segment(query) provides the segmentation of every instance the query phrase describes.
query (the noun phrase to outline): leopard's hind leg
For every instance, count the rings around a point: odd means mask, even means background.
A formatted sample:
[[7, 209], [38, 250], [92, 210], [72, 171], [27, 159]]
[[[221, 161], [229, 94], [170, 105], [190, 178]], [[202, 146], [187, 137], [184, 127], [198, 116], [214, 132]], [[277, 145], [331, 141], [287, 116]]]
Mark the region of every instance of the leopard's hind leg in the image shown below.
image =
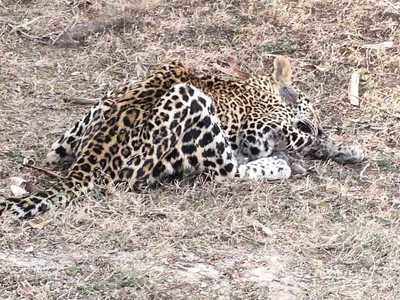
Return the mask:
[[139, 155], [123, 163], [122, 174], [129, 175], [124, 179], [134, 186], [143, 183], [152, 183], [161, 181], [166, 178], [184, 173], [197, 172], [205, 172], [213, 175], [216, 180], [223, 180], [227, 178], [234, 178], [237, 170], [237, 162], [227, 137], [220, 124], [212, 99], [198, 89], [188, 84], [175, 84], [160, 100], [148, 114], [149, 118], [145, 122], [140, 139], [141, 149]]
[[52, 145], [50, 150], [46, 156], [46, 163], [49, 165], [54, 165], [64, 160], [68, 160], [73, 161], [76, 156], [81, 143], [82, 138], [85, 136], [87, 129], [93, 121], [101, 117], [103, 113], [103, 103], [99, 102], [99, 103], [92, 107], [88, 113], [81, 119], [75, 122], [75, 124], [71, 127], [58, 139]]

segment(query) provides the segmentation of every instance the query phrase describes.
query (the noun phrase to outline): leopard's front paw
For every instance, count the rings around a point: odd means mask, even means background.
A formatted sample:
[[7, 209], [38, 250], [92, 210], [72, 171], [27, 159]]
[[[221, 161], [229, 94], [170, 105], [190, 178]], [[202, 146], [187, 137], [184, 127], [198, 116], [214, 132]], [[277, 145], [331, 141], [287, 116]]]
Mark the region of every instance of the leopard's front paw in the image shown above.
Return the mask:
[[361, 162], [367, 159], [366, 153], [364, 151], [360, 146], [356, 145], [342, 145], [344, 146], [339, 146], [335, 152], [330, 158], [336, 162], [343, 164], [352, 164]]

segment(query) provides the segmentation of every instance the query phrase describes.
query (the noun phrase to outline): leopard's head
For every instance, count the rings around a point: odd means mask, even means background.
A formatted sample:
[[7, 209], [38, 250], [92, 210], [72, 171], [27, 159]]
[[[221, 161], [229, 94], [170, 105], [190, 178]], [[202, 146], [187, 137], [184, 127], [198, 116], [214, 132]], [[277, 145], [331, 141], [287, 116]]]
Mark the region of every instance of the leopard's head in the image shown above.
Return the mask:
[[274, 71], [272, 77], [274, 81], [277, 92], [283, 102], [293, 109], [295, 117], [296, 126], [301, 130], [312, 134], [316, 136], [323, 136], [324, 134], [322, 128], [318, 111], [315, 109], [312, 102], [308, 96], [300, 90], [295, 87], [292, 82], [292, 69], [288, 58], [284, 56], [277, 56], [274, 61]]

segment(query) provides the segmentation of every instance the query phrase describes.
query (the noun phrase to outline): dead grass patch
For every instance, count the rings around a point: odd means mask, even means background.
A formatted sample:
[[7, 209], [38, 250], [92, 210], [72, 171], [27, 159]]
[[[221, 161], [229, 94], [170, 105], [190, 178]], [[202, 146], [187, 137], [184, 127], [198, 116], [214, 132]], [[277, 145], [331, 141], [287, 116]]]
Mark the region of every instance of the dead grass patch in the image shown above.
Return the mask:
[[[67, 101], [73, 99], [94, 99], [119, 82], [140, 77], [148, 67], [165, 59], [179, 58], [201, 70], [234, 52], [253, 73], [270, 72], [274, 54], [288, 54], [294, 66], [296, 83], [315, 100], [322, 113], [324, 125], [338, 140], [358, 142], [368, 151], [368, 165], [340, 166], [331, 162], [308, 162], [315, 172], [309, 176], [282, 183], [234, 183], [222, 185], [197, 181], [193, 184], [169, 185], [143, 195], [114, 191], [107, 201], [88, 200], [64, 210], [54, 211], [33, 220], [20, 223], [7, 218], [0, 221], [0, 297], [5, 298], [126, 298], [145, 299], [154, 298], [177, 299], [195, 298], [284, 299], [313, 298], [345, 299], [378, 298], [393, 299], [399, 297], [400, 139], [400, 52], [399, 5], [394, 1], [359, 0], [355, 1], [176, 1], [81, 1], [37, 1], [6, 1], [0, 4], [0, 193], [9, 194], [6, 179], [17, 174], [39, 183], [45, 179], [42, 173], [20, 166], [24, 157], [32, 157], [40, 163], [53, 140], [87, 109]], [[347, 94], [350, 76], [355, 69], [361, 73], [361, 92], [360, 107], [351, 106]], [[393, 46], [386, 48], [364, 46], [391, 41]]]

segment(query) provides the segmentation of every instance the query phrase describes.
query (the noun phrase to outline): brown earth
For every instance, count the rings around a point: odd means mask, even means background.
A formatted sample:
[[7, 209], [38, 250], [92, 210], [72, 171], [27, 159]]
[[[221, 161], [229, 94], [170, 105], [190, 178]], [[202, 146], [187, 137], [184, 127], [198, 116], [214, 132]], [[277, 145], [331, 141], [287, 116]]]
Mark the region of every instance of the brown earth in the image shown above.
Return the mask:
[[[177, 58], [198, 68], [206, 68], [233, 53], [254, 73], [270, 72], [274, 54], [288, 55], [294, 67], [296, 84], [311, 96], [320, 110], [325, 127], [337, 140], [358, 143], [367, 151], [368, 161], [358, 165], [343, 166], [330, 162], [308, 162], [314, 170], [307, 176], [280, 183], [239, 183], [225, 184], [203, 183], [168, 185], [146, 195], [113, 191], [107, 202], [90, 200], [64, 210], [53, 211], [33, 220], [17, 222], [7, 218], [0, 220], [0, 297], [12, 299], [188, 299], [323, 299], [395, 299], [400, 297], [400, 92], [400, 5], [396, 0], [312, 1], [271, 0], [263, 1], [210, 1], [198, 0], [164, 1], [28, 0], [14, 1], [4, 0], [0, 5], [0, 193], [9, 195], [9, 177], [22, 176], [34, 185], [47, 181], [46, 175], [21, 165], [23, 157], [32, 157], [40, 164], [53, 141], [89, 108], [72, 101], [100, 97], [107, 89], [126, 79], [140, 78], [149, 66], [169, 58]], [[350, 105], [348, 94], [349, 80], [353, 71], [361, 72], [360, 107]]]

